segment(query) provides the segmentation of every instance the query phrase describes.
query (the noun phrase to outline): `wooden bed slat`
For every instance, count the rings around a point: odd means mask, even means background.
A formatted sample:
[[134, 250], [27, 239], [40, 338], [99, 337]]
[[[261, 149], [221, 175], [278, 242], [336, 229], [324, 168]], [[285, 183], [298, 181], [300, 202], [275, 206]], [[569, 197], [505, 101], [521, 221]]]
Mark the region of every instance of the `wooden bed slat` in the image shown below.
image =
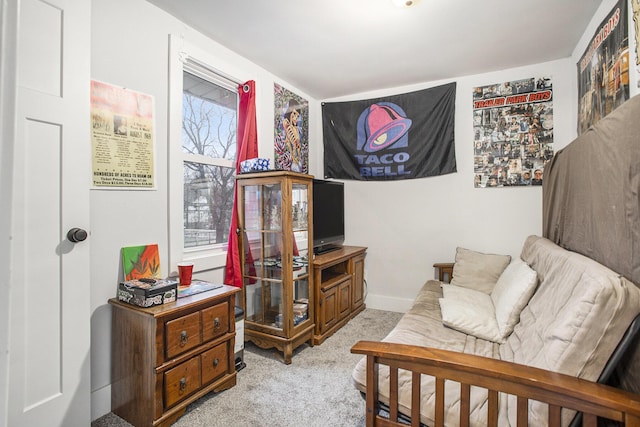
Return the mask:
[[498, 391], [489, 389], [488, 392], [488, 400], [487, 425], [490, 427], [497, 427], [498, 423]]
[[390, 366], [390, 390], [389, 413], [389, 420], [398, 422], [398, 369]]
[[379, 366], [372, 354], [367, 357], [367, 383], [366, 406], [366, 422], [367, 426], [371, 426], [375, 425], [375, 418], [378, 412], [378, 402], [377, 398], [378, 392]]
[[528, 399], [517, 395], [517, 427], [528, 427]]
[[556, 405], [550, 404], [549, 407], [549, 417], [548, 421], [549, 427], [559, 427], [561, 424], [561, 409], [560, 407]]
[[[528, 417], [528, 400], [534, 400], [549, 404], [549, 426], [560, 425], [560, 408], [565, 408], [583, 412], [583, 426], [596, 426], [598, 417], [624, 422], [626, 427], [640, 427], [640, 396], [602, 384], [532, 367], [479, 356], [438, 349], [393, 343], [361, 341], [352, 346], [351, 353], [367, 355], [366, 411], [366, 426], [403, 426], [399, 421], [386, 420], [378, 416], [378, 373], [379, 365], [393, 366], [392, 370], [402, 369], [412, 372], [411, 426], [420, 426], [421, 374], [436, 377], [436, 426], [444, 425], [444, 386], [446, 379], [461, 383], [460, 426], [468, 426], [470, 407], [470, 386], [488, 389], [489, 396], [488, 425], [497, 425], [499, 392], [517, 396], [517, 413], [518, 425], [525, 425]], [[394, 407], [398, 408], [398, 398], [396, 394]], [[396, 371], [395, 387], [398, 388]]]
[[435, 427], [444, 427], [444, 378], [436, 378], [436, 382], [435, 386], [436, 392], [435, 415]]
[[412, 427], [420, 427], [420, 408], [421, 386], [421, 376], [419, 372], [412, 372], [412, 396], [411, 400], [412, 404], [411, 415], [412, 422], [411, 423]]
[[460, 427], [469, 427], [470, 407], [470, 385], [468, 384], [461, 383], [460, 402]]

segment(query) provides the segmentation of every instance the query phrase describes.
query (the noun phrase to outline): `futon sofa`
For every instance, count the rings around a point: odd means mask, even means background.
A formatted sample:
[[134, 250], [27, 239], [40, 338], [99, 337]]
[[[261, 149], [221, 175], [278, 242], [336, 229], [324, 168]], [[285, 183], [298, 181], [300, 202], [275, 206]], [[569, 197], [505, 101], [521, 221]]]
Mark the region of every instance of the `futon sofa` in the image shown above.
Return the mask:
[[[409, 310], [378, 347], [375, 343], [358, 343], [351, 351], [365, 355], [354, 368], [352, 376], [355, 387], [367, 395], [368, 425], [373, 425], [380, 404], [387, 407], [392, 419], [405, 415], [417, 426], [416, 413], [422, 425], [461, 425], [460, 411], [466, 412], [471, 426], [484, 426], [491, 420], [501, 426], [515, 426], [522, 415], [516, 411], [524, 406], [524, 418], [531, 425], [547, 425], [555, 415], [562, 425], [569, 425], [577, 411], [550, 407], [540, 401], [554, 401], [554, 397], [544, 399], [546, 391], [534, 391], [539, 400], [522, 400], [514, 395], [492, 393], [474, 386], [461, 389], [459, 382], [437, 380], [440, 371], [444, 375], [452, 369], [453, 361], [463, 363], [457, 354], [480, 356], [493, 360], [507, 361], [510, 365], [485, 365], [492, 379], [485, 388], [503, 391], [498, 385], [509, 383], [520, 370], [532, 385], [541, 389], [546, 381], [554, 381], [554, 372], [593, 382], [597, 381], [625, 333], [640, 311], [640, 290], [635, 284], [593, 260], [562, 248], [542, 237], [532, 235], [526, 239], [519, 258], [478, 252], [458, 247], [450, 285], [432, 279], [422, 287]], [[640, 395], [622, 392], [609, 399], [630, 405], [633, 418], [640, 415]], [[447, 378], [476, 379], [474, 371]], [[432, 369], [420, 370], [421, 362], [428, 359]], [[584, 382], [567, 387], [588, 390]], [[456, 354], [438, 353], [438, 350], [452, 351]], [[524, 388], [517, 384], [512, 389], [520, 391]], [[439, 387], [443, 395], [435, 397]], [[466, 390], [467, 399], [460, 397]], [[433, 376], [419, 373], [434, 372]], [[412, 379], [420, 379], [416, 385]]]

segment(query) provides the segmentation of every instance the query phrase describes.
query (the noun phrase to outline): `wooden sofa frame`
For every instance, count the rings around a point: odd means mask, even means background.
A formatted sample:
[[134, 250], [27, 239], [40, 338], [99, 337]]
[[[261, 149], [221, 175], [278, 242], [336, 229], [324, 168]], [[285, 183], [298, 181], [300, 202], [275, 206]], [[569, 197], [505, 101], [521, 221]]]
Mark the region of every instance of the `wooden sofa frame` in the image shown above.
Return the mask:
[[[432, 348], [384, 342], [360, 341], [351, 348], [352, 353], [365, 355], [367, 359], [366, 378], [366, 426], [406, 426], [399, 418], [398, 403], [398, 369], [412, 372], [411, 412], [410, 417], [411, 426], [420, 427], [420, 375], [430, 375], [435, 377], [436, 388], [435, 427], [444, 426], [444, 388], [445, 380], [460, 382], [460, 427], [469, 427], [470, 386], [485, 388], [488, 393], [488, 413], [487, 426], [498, 426], [498, 392], [517, 396], [517, 426], [526, 426], [528, 422], [528, 400], [534, 400], [549, 404], [549, 427], [561, 426], [561, 408], [572, 409], [582, 413], [584, 426], [595, 427], [598, 423], [598, 417], [620, 422], [629, 427], [640, 427], [640, 396], [614, 387], [524, 365], [473, 355]], [[380, 405], [378, 401], [378, 370], [380, 365], [390, 366], [390, 383], [389, 414], [388, 418], [380, 414]]]

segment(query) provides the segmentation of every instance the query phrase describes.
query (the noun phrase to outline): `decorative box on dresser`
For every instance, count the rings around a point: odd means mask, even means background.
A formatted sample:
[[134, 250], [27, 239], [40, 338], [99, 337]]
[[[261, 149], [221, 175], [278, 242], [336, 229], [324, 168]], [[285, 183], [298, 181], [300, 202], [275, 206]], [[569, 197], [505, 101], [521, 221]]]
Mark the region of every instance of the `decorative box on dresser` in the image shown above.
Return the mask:
[[364, 299], [364, 262], [367, 247], [349, 246], [343, 246], [339, 249], [315, 256], [312, 265], [314, 281], [315, 319], [314, 344], [319, 345], [328, 337], [343, 326], [365, 308]]
[[112, 369], [111, 400], [112, 412], [136, 426], [168, 426], [184, 413], [187, 405], [211, 391], [220, 391], [236, 385], [236, 375], [234, 359], [235, 325], [234, 309], [235, 295], [240, 289], [223, 285], [217, 289], [181, 298], [174, 302], [147, 308], [139, 307], [113, 299], [108, 300], [112, 307]]

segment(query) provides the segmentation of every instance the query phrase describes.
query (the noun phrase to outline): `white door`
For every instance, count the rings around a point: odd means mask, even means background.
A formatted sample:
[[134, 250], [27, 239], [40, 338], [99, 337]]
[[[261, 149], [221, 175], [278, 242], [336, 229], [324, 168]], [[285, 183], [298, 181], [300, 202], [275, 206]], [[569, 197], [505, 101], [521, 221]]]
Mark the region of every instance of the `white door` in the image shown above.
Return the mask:
[[10, 308], [9, 327], [8, 426], [89, 426], [90, 420], [90, 321], [89, 240], [74, 243], [67, 238], [67, 231], [75, 227], [89, 231], [90, 141], [89, 124], [90, 0], [10, 0], [18, 3], [16, 140], [14, 146], [11, 243]]

